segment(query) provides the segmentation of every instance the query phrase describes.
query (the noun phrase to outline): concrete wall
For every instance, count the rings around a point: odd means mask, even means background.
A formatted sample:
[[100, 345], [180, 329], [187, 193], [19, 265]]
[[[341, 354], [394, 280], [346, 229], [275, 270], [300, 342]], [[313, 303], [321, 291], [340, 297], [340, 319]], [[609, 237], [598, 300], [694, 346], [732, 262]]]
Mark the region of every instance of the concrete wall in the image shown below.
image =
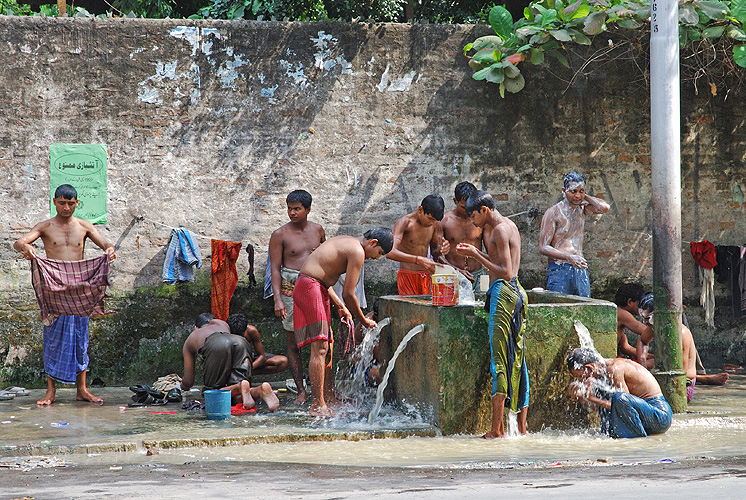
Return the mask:
[[[9, 245], [37, 222], [48, 217], [49, 145], [54, 142], [105, 143], [109, 149], [108, 224], [100, 231], [119, 248], [112, 273], [114, 294], [158, 284], [169, 226], [183, 225], [199, 234], [204, 255], [209, 253], [209, 237], [257, 244], [260, 270], [271, 231], [285, 222], [284, 197], [293, 189], [306, 188], [315, 196], [311, 218], [323, 224], [328, 235], [359, 234], [371, 225], [393, 225], [397, 218], [417, 207], [422, 197], [434, 191], [443, 195], [450, 209], [453, 185], [466, 178], [495, 195], [505, 215], [536, 208], [539, 217], [517, 217], [523, 240], [522, 281], [527, 287], [544, 284], [545, 260], [537, 252], [540, 215], [559, 198], [562, 175], [573, 168], [589, 174], [588, 192], [605, 198], [612, 206], [610, 214], [587, 221], [585, 247], [596, 295], [607, 299], [620, 279], [631, 275], [650, 282], [651, 264], [648, 92], [631, 62], [592, 66], [592, 74], [569, 81], [574, 74], [560, 66], [526, 67], [527, 89], [501, 100], [496, 86], [473, 81], [461, 47], [487, 30], [484, 26], [428, 26], [119, 19], [54, 19], [0, 17], [2, 59], [0, 77], [0, 170], [6, 174], [2, 190], [7, 207], [0, 215], [0, 296], [13, 306], [3, 310], [3, 340], [20, 333], [11, 319], [21, 311], [30, 319], [34, 308], [27, 263]], [[682, 92], [683, 255], [688, 314], [698, 328], [696, 269], [688, 253], [688, 241], [708, 239], [718, 244], [739, 244], [745, 231], [743, 190], [746, 186], [743, 94], [698, 95], [686, 86]], [[718, 333], [695, 330], [697, 342], [729, 348], [736, 363], [746, 356], [738, 324], [723, 305], [728, 293], [724, 285], [718, 285]], [[392, 262], [368, 265], [367, 276], [391, 284], [396, 266]], [[2, 341], [0, 353], [16, 345], [19, 339]], [[239, 261], [239, 274], [246, 276], [246, 253]], [[713, 365], [723, 361], [721, 354], [704, 358]], [[25, 327], [37, 336], [39, 328], [30, 322]]]

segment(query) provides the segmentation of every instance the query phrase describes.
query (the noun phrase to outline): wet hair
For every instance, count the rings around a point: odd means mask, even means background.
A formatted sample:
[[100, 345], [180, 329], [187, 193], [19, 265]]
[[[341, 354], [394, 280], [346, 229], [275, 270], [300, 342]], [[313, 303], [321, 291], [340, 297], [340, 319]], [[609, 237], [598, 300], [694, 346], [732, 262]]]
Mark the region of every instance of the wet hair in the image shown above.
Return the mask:
[[441, 196], [437, 194], [430, 194], [423, 199], [420, 205], [423, 209], [424, 214], [433, 216], [438, 221], [442, 220], [444, 215], [445, 205], [443, 200]]
[[454, 191], [454, 196], [457, 202], [463, 201], [468, 199], [471, 194], [478, 189], [471, 183], [467, 181], [464, 181], [457, 184]]
[[208, 312], [204, 313], [203, 313], [198, 316], [195, 322], [195, 327], [200, 328], [205, 325], [209, 323], [211, 320], [216, 319], [214, 315]]
[[564, 189], [566, 190], [569, 189], [570, 184], [575, 183], [586, 183], [586, 176], [575, 171], [573, 171], [566, 174], [563, 180]]
[[78, 197], [76, 189], [72, 186], [68, 184], [63, 184], [57, 187], [55, 191], [54, 198], [63, 198], [69, 200], [76, 200]]
[[654, 312], [654, 296], [653, 292], [647, 292], [642, 296], [638, 302], [638, 308], [648, 312]]
[[574, 369], [582, 369], [587, 364], [598, 362], [603, 362], [603, 359], [597, 351], [589, 348], [576, 348], [568, 355], [566, 359], [568, 370], [571, 371]]
[[226, 322], [230, 328], [230, 333], [237, 335], [242, 336], [246, 330], [248, 325], [248, 321], [244, 314], [240, 313], [235, 313], [227, 317]]
[[623, 307], [627, 306], [629, 300], [638, 303], [645, 292], [643, 286], [638, 283], [625, 283], [620, 286], [615, 295], [614, 302], [618, 307]]
[[494, 201], [491, 195], [485, 191], [480, 190], [476, 190], [468, 197], [465, 207], [466, 215], [471, 215], [475, 211], [479, 211], [484, 206], [493, 211], [496, 207]]
[[391, 229], [384, 227], [376, 227], [371, 229], [370, 229], [363, 234], [363, 237], [368, 240], [376, 239], [378, 242], [377, 246], [380, 246], [385, 254], [389, 253], [393, 247], [393, 233]]
[[305, 209], [310, 209], [312, 202], [312, 197], [310, 193], [304, 190], [295, 190], [288, 194], [286, 200], [286, 204], [300, 202]]

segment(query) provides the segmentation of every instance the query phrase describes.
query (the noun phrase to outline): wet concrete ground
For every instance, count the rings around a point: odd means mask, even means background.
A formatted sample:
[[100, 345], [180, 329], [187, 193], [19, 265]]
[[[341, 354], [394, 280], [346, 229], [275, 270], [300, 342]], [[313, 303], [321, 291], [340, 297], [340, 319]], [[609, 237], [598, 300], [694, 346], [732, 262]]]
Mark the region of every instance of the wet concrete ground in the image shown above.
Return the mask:
[[471, 436], [434, 437], [436, 430], [413, 418], [386, 413], [380, 425], [368, 426], [365, 411], [339, 419], [315, 419], [290, 403], [290, 394], [281, 394], [281, 410], [274, 415], [264, 411], [223, 421], [208, 421], [203, 414], [183, 411], [180, 404], [140, 408], [126, 408], [131, 392], [125, 388], [95, 389], [105, 400], [104, 406], [75, 401], [74, 389], [59, 389], [57, 403], [41, 409], [34, 402], [44, 394], [39, 389], [0, 406], [0, 498], [178, 498], [275, 497], [286, 498], [359, 498], [373, 495], [385, 498], [486, 497], [517, 495], [527, 498], [641, 498], [743, 498], [746, 478], [746, 377], [736, 377], [725, 387], [698, 387], [690, 413], [676, 416], [673, 428], [665, 435], [635, 440], [612, 440], [594, 433], [545, 431], [522, 438], [488, 441]]

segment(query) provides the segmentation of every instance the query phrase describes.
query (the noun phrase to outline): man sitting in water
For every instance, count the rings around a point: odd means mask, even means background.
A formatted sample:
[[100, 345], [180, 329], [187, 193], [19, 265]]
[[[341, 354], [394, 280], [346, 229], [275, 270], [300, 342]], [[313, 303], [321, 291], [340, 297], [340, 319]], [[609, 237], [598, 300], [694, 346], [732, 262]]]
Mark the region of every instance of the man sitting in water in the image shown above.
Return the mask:
[[[725, 371], [717, 374], [698, 374], [696, 366], [697, 358], [697, 351], [691, 331], [687, 326], [682, 324], [681, 331], [683, 366], [687, 379], [687, 402], [690, 403], [693, 395], [694, 386], [698, 383], [708, 385], [724, 385], [730, 376]], [[639, 301], [639, 311], [644, 323], [648, 326], [651, 333], [652, 331], [654, 311], [654, 297], [652, 292], [647, 292]], [[650, 340], [646, 337], [642, 342], [647, 346]]]
[[279, 400], [273, 391], [269, 383], [265, 382], [258, 387], [251, 387], [250, 380], [252, 375], [249, 343], [244, 337], [232, 334], [227, 323], [216, 318], [211, 313], [203, 313], [197, 318], [194, 329], [188, 337], [183, 346], [184, 374], [181, 384], [181, 389], [187, 391], [193, 386], [195, 375], [195, 363], [197, 354], [202, 359], [204, 367], [203, 390], [214, 389], [230, 390], [233, 404], [243, 403], [245, 410], [255, 406], [255, 399], [262, 398], [271, 412], [276, 411], [279, 406]]
[[[366, 327], [375, 328], [376, 322], [364, 316], [355, 294], [355, 289], [360, 271], [366, 259], [377, 259], [390, 251], [393, 245], [393, 235], [391, 229], [379, 227], [368, 231], [361, 237], [337, 236], [326, 241], [310, 254], [302, 266], [293, 291], [294, 305], [294, 328], [298, 348], [311, 343], [311, 355], [309, 363], [309, 375], [311, 380], [312, 400], [309, 414], [316, 416], [333, 416], [333, 412], [327, 407], [327, 402], [334, 403], [335, 399], [332, 393], [331, 351], [329, 347], [333, 340], [331, 328], [330, 300], [335, 304], [341, 317], [351, 322], [353, 313]], [[344, 272], [346, 277], [341, 301], [332, 288]]]
[[[650, 372], [638, 363], [624, 358], [603, 359], [596, 350], [585, 348], [575, 348], [566, 359], [569, 370], [578, 381], [573, 381], [568, 388], [568, 395], [584, 402], [594, 404], [609, 412], [607, 432], [613, 437], [623, 438], [645, 437], [649, 435], [664, 433], [670, 427], [672, 419], [672, 410], [662, 394], [659, 384]], [[609, 394], [609, 398], [601, 397], [605, 393]]]

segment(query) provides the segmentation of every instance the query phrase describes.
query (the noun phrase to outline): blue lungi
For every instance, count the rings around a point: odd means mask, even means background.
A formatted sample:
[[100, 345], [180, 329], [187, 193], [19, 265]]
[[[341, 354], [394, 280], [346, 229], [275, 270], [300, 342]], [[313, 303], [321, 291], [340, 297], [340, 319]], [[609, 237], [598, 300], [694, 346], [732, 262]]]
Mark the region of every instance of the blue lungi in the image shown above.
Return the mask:
[[89, 340], [88, 328], [89, 322], [89, 317], [67, 316], [58, 316], [50, 327], [45, 326], [43, 330], [43, 351], [45, 372], [52, 379], [65, 384], [75, 384], [77, 375], [87, 369], [89, 362], [87, 351]]
[[672, 420], [672, 410], [663, 396], [643, 399], [625, 392], [617, 392], [611, 396], [610, 425], [609, 432], [612, 437], [625, 438], [645, 437], [650, 435], [663, 433], [670, 428]]

